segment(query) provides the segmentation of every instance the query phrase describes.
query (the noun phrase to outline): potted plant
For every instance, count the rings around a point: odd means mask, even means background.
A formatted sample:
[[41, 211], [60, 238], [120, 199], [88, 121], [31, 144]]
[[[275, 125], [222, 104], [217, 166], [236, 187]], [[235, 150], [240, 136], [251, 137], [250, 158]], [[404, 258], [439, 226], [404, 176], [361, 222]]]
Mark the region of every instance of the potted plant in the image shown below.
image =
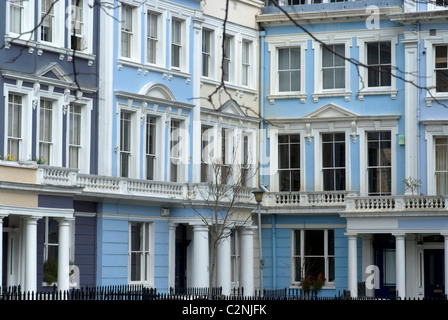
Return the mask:
[[320, 272], [317, 278], [313, 283], [313, 287], [312, 289], [315, 296], [317, 296], [317, 294], [322, 288], [325, 283], [325, 279], [326, 280], [323, 274], [321, 273]]
[[309, 292], [312, 286], [314, 281], [314, 277], [312, 275], [308, 275], [304, 277], [301, 283], [302, 290], [304, 294], [305, 299], [308, 299], [309, 295]]
[[56, 282], [57, 281], [58, 269], [58, 263], [56, 258], [52, 257], [50, 257], [45, 261], [44, 266], [44, 282], [50, 285]]

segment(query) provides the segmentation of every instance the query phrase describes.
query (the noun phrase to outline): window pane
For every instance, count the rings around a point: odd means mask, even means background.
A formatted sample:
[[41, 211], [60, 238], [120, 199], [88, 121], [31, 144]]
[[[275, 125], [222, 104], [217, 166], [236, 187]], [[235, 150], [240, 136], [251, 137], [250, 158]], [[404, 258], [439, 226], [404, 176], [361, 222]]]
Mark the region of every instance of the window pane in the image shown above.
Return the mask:
[[448, 58], [447, 60], [448, 54], [448, 47], [446, 46], [436, 46], [435, 49], [435, 59], [436, 59], [435, 63], [435, 67], [438, 68], [447, 68], [448, 66]]
[[306, 248], [305, 253], [307, 256], [310, 255], [324, 255], [324, 230], [306, 230], [305, 233], [305, 240]]
[[290, 186], [290, 171], [288, 170], [283, 170], [279, 171], [279, 190], [282, 191], [291, 191]]
[[380, 61], [379, 56], [379, 43], [375, 42], [376, 43], [368, 43], [367, 46], [367, 64], [370, 65], [375, 65], [379, 64]]
[[300, 145], [298, 144], [291, 144], [290, 147], [290, 168], [300, 168]]
[[291, 87], [290, 91], [300, 91], [300, 71], [292, 71], [291, 74]]
[[391, 43], [389, 42], [381, 42], [380, 45], [380, 63], [383, 64], [391, 64]]
[[289, 49], [279, 49], [279, 61], [278, 65], [279, 70], [289, 70], [290, 68], [290, 64], [289, 66], [290, 61], [289, 56], [290, 52]]
[[332, 47], [331, 45], [327, 47], [323, 47], [322, 52], [322, 66], [325, 67], [330, 67], [334, 66], [333, 59], [333, 54], [331, 50], [333, 50], [333, 45]]
[[436, 91], [439, 92], [448, 92], [448, 70], [437, 70], [436, 73]]
[[282, 92], [286, 92], [291, 91], [290, 86], [290, 81], [291, 73], [288, 71], [280, 71], [279, 74], [279, 91]]
[[279, 145], [279, 168], [282, 169], [289, 168], [289, 145]]
[[345, 86], [345, 68], [339, 68], [335, 69], [335, 82], [334, 84], [335, 88], [344, 88]]
[[334, 79], [334, 69], [324, 69], [322, 74], [323, 76], [323, 89], [330, 89], [335, 88]]
[[300, 48], [292, 48], [290, 49], [291, 59], [291, 69], [300, 69]]
[[345, 45], [335, 45], [334, 48], [334, 52], [337, 54], [334, 54], [334, 58], [335, 62], [334, 65], [337, 66], [344, 66], [345, 64], [345, 58], [344, 60], [345, 54]]

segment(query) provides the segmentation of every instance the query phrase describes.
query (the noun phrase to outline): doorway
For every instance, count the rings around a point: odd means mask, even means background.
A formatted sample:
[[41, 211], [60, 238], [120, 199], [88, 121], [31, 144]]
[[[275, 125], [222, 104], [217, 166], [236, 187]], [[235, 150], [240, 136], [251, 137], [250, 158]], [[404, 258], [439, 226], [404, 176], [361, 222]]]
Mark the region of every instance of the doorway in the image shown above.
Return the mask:
[[176, 242], [175, 265], [175, 291], [181, 291], [187, 288], [187, 261], [188, 251], [187, 251], [190, 240], [187, 239], [187, 226], [183, 224], [179, 224], [176, 228]]
[[444, 283], [444, 249], [424, 249], [424, 272], [425, 294], [425, 298], [438, 298], [443, 297], [445, 292]]

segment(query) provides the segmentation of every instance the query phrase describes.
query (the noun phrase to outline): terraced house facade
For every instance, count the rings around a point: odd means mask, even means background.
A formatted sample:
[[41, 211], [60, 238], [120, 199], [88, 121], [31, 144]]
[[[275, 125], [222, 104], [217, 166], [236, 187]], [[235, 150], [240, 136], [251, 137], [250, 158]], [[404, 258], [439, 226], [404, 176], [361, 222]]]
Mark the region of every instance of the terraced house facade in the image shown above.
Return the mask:
[[[431, 297], [445, 294], [448, 254], [446, 197], [447, 183], [447, 35], [445, 3], [438, 1], [350, 1], [236, 0], [226, 1], [49, 0], [29, 1], [7, 0], [2, 5], [0, 61], [2, 99], [0, 103], [0, 217], [2, 233], [2, 286], [21, 286], [30, 292], [58, 286], [61, 291], [82, 286], [139, 284], [163, 291], [193, 287], [221, 286], [225, 295], [237, 286], [250, 296], [258, 289], [301, 288], [304, 277], [324, 275], [326, 282], [319, 295], [334, 296], [346, 291], [352, 296], [405, 297]], [[264, 190], [259, 209], [251, 191]]]

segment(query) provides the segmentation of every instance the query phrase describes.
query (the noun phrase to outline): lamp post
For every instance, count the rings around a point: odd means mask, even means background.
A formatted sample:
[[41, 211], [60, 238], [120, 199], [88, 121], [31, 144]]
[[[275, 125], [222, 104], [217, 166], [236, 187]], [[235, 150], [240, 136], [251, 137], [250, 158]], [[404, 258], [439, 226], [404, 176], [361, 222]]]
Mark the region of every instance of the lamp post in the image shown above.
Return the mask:
[[257, 190], [252, 192], [254, 195], [255, 199], [257, 203], [258, 223], [259, 243], [259, 254], [260, 260], [259, 259], [260, 286], [260, 290], [262, 296], [263, 294], [263, 275], [264, 261], [262, 257], [262, 246], [261, 215], [261, 203], [263, 198], [264, 190], [260, 189]]

